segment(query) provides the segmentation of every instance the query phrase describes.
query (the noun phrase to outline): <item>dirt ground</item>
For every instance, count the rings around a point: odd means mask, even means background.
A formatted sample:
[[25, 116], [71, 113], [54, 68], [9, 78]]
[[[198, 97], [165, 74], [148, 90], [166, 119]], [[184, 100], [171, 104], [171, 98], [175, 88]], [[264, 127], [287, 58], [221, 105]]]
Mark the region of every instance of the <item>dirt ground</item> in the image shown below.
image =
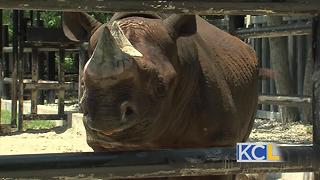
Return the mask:
[[38, 133], [26, 133], [18, 135], [4, 136], [0, 136], [0, 155], [26, 154], [52, 153], [75, 152], [90, 152], [93, 150], [87, 145], [86, 141], [85, 132], [77, 131], [71, 128], [64, 132], [65, 133], [57, 134], [56, 132]]
[[[71, 128], [64, 132], [65, 133], [58, 134], [54, 132], [40, 133], [30, 134], [32, 133], [26, 133], [18, 135], [4, 136], [0, 136], [0, 155], [23, 154], [51, 153], [74, 152], [89, 152], [93, 150], [86, 144], [85, 130], [81, 128], [77, 130]], [[272, 142], [282, 143], [286, 144], [288, 143], [307, 144], [312, 142], [312, 129], [310, 125], [306, 125], [299, 123], [292, 123], [284, 125], [276, 121], [271, 120], [267, 120], [257, 119], [255, 122], [254, 128], [250, 136], [249, 141]]]

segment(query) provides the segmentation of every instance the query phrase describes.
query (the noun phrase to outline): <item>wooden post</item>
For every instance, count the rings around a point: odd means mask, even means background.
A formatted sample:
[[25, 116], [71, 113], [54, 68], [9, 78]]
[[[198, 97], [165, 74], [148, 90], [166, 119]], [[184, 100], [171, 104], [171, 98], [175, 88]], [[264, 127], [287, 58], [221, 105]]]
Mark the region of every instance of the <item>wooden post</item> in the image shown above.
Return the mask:
[[305, 52], [306, 40], [305, 42], [305, 37], [301, 36], [298, 36], [297, 39], [297, 73], [297, 94], [299, 95], [303, 95], [303, 85], [304, 75], [304, 71], [305, 65], [304, 67], [304, 62], [303, 62], [305, 57], [303, 55], [304, 50]]
[[[3, 63], [3, 70], [4, 72], [3, 77], [9, 77], [10, 75], [10, 64], [9, 57], [10, 59], [9, 53], [3, 52], [4, 53], [3, 58], [4, 58]], [[8, 25], [4, 25], [3, 28], [3, 45], [4, 47], [8, 47], [9, 45], [9, 29]], [[10, 84], [4, 84], [4, 87], [3, 98], [7, 99], [11, 99], [11, 95], [10, 88], [11, 90]]]
[[1, 120], [2, 112], [1, 114], [2, 107], [1, 109], [2, 105], [1, 107], [2, 102], [1, 101], [2, 101], [3, 89], [3, 60], [4, 55], [3, 54], [3, 42], [2, 44], [3, 40], [3, 13], [1, 9], [0, 8], [0, 127], [1, 125]]
[[[259, 61], [258, 64], [259, 62], [259, 67], [262, 67], [262, 39], [260, 38], [256, 38], [258, 39], [250, 39], [254, 42], [254, 46], [253, 46], [256, 52], [257, 57]], [[256, 21], [256, 17], [251, 17], [252, 19], [251, 18], [253, 25], [254, 28], [259, 28], [260, 26]], [[259, 93], [262, 93], [262, 81], [259, 81]], [[264, 105], [259, 104], [258, 109], [263, 109]]]
[[18, 17], [19, 23], [19, 34], [18, 41], [19, 51], [17, 73], [18, 71], [18, 98], [19, 102], [18, 121], [18, 131], [22, 132], [23, 130], [23, 103], [24, 98], [23, 85], [23, 79], [24, 63], [24, 59], [25, 57], [23, 52], [24, 34], [24, 29], [25, 25], [24, 18], [24, 13], [23, 11], [19, 11], [19, 19]]
[[[32, 82], [35, 83], [39, 80], [39, 76], [38, 61], [39, 60], [38, 57], [39, 53], [37, 48], [33, 48], [32, 51]], [[31, 114], [37, 114], [37, 109], [38, 93], [38, 89], [36, 88], [31, 90]]]
[[312, 106], [313, 118], [313, 144], [314, 152], [316, 156], [314, 159], [314, 165], [317, 172], [314, 173], [315, 178], [313, 179], [318, 180], [320, 179], [319, 169], [320, 155], [320, 115], [319, 111], [320, 107], [320, 16], [316, 16], [313, 20], [313, 56], [314, 62], [313, 83], [313, 102]]
[[[47, 68], [48, 72], [47, 70], [48, 80], [51, 81], [57, 80], [55, 78], [55, 52], [48, 52], [47, 64]], [[50, 104], [55, 102], [55, 91], [53, 90], [48, 90], [47, 93], [47, 102]]]
[[[45, 53], [43, 52], [39, 52], [38, 55], [39, 56], [38, 59], [38, 78], [40, 79], [44, 79], [44, 62], [47, 57]], [[44, 102], [44, 91], [40, 91], [38, 92], [39, 96], [39, 99], [38, 104], [42, 104], [43, 106]]]
[[[3, 28], [2, 40], [3, 47], [8, 47], [9, 45], [9, 27], [8, 25], [4, 25]], [[8, 77], [10, 73], [9, 58], [9, 53], [4, 52], [4, 77]]]
[[[64, 49], [59, 49], [59, 57], [58, 74], [58, 80], [60, 84], [63, 84], [64, 82], [64, 66], [63, 68], [64, 63], [65, 53]], [[64, 100], [65, 90], [64, 88], [60, 88], [58, 94], [58, 114], [62, 116], [64, 113]]]
[[18, 66], [17, 62], [18, 58], [18, 12], [17, 10], [13, 10], [13, 37], [12, 41], [13, 51], [13, 56], [12, 61], [13, 67], [12, 74], [11, 93], [12, 106], [11, 109], [11, 126], [14, 128], [18, 127], [17, 126], [17, 121], [16, 123], [17, 117], [17, 70]]
[[[262, 68], [268, 68], [269, 55], [269, 51], [268, 40], [267, 38], [262, 38], [262, 53], [261, 58], [262, 64]], [[262, 79], [262, 94], [270, 94], [269, 89], [269, 81], [266, 79]], [[270, 106], [268, 105], [262, 105], [262, 110], [268, 111], [270, 110]]]

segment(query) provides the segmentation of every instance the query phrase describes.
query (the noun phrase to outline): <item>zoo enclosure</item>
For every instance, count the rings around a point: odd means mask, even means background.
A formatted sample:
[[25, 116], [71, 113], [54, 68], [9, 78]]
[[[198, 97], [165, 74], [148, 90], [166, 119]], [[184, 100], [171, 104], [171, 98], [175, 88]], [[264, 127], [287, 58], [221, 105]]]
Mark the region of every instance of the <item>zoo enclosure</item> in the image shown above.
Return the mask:
[[[67, 116], [64, 112], [64, 107], [65, 91], [69, 89], [82, 89], [75, 87], [77, 85], [72, 82], [65, 82], [64, 58], [67, 52], [78, 52], [79, 55], [74, 57], [79, 57], [77, 62], [83, 62], [84, 56], [84, 48], [78, 44], [71, 42], [65, 37], [61, 28], [44, 28], [39, 12], [29, 11], [28, 13], [21, 11], [13, 10], [12, 17], [13, 28], [12, 45], [10, 48], [9, 43], [8, 26], [4, 26], [2, 30], [3, 38], [2, 44], [3, 56], [1, 64], [4, 77], [2, 82], [5, 86], [2, 96], [8, 97], [12, 100], [11, 117], [11, 125], [13, 128], [18, 127], [19, 132], [23, 130], [22, 123], [25, 120], [32, 120], [36, 119], [47, 120], [66, 120]], [[37, 106], [41, 100], [43, 105], [43, 91], [40, 95], [40, 90], [50, 90], [47, 95], [51, 95], [47, 101], [54, 102], [55, 96], [53, 90], [58, 91], [58, 114], [37, 114]], [[26, 90], [31, 90], [31, 114], [23, 114], [23, 102]], [[58, 74], [55, 78], [55, 58], [59, 57], [57, 69]], [[46, 74], [44, 68], [44, 61], [47, 61], [46, 66]], [[19, 108], [17, 108], [17, 99], [19, 102]], [[47, 76], [47, 80], [44, 80], [45, 73]], [[6, 86], [10, 84], [10, 89]], [[19, 111], [17, 119], [17, 109]]]
[[[22, 2], [13, 0], [9, 2], [0, 1], [0, 8], [35, 9], [61, 10], [72, 11], [106, 11], [110, 12], [119, 11], [144, 11], [192, 13], [207, 14], [277, 14], [281, 15], [290, 14], [309, 14], [314, 15], [312, 28], [313, 40], [314, 77], [318, 77], [320, 68], [320, 58], [319, 54], [320, 50], [320, 32], [319, 15], [320, 3], [315, 0], [304, 1], [296, 0], [290, 0], [278, 2], [266, 1], [249, 2], [243, 1], [230, 1], [226, 2], [214, 1], [142, 1], [135, 0], [117, 1], [78, 1], [54, 1], [46, 2], [31, 0]], [[295, 147], [289, 147], [286, 155], [289, 156], [288, 164], [271, 164], [274, 166], [281, 166], [276, 169], [272, 169], [272, 171], [287, 171], [291, 170], [298, 171], [305, 171], [305, 167], [310, 167], [306, 164], [311, 164], [310, 170], [315, 172], [317, 179], [319, 170], [318, 161], [320, 137], [319, 134], [320, 117], [319, 112], [319, 78], [315, 78], [313, 88], [312, 108], [313, 112], [313, 146], [310, 154], [310, 147], [302, 147], [301, 154], [305, 155], [306, 160], [299, 156], [293, 156], [291, 152], [297, 152]], [[213, 167], [209, 174], [221, 173], [225, 174], [249, 172], [268, 172], [271, 166], [264, 163], [255, 168], [247, 166], [245, 163], [234, 163], [234, 151], [225, 151], [229, 156], [221, 156], [215, 157], [218, 162], [225, 162]], [[179, 164], [170, 163], [170, 161], [166, 161], [162, 163], [169, 164], [167, 168], [158, 168], [163, 172], [168, 174], [162, 174], [162, 176], [177, 176], [177, 174], [168, 173], [173, 169], [177, 170], [180, 172], [187, 169], [185, 164], [189, 165], [193, 175], [201, 175], [201, 170], [209, 167], [204, 164], [209, 156], [205, 156], [201, 163], [186, 161], [175, 161]], [[28, 160], [18, 171], [26, 173], [31, 172], [26, 169], [30, 165], [45, 162], [43, 157], [39, 155], [31, 156], [17, 157]], [[76, 166], [76, 164], [70, 163], [67, 170], [63, 171], [55, 166], [57, 175], [73, 174], [69, 171], [76, 168], [80, 173], [83, 166]], [[129, 167], [125, 173], [126, 177], [153, 177], [157, 175], [150, 173], [140, 173], [132, 172]], [[290, 34], [296, 32], [296, 28], [281, 30], [275, 33], [272, 32], [264, 33], [273, 36], [281, 31], [281, 36]], [[304, 103], [310, 99], [305, 100], [300, 98], [288, 101], [285, 97], [281, 102], [292, 104], [292, 102], [299, 104]], [[64, 159], [83, 160], [88, 154], [80, 154], [77, 156], [71, 156], [65, 155]], [[8, 169], [0, 172], [0, 175], [15, 176], [16, 171], [11, 171], [14, 169]], [[12, 165], [17, 165], [13, 155], [9, 157], [1, 157]], [[98, 166], [90, 166], [86, 172], [93, 170], [103, 170], [103, 166], [99, 166], [95, 163], [93, 164]], [[218, 154], [223, 150], [218, 148], [214, 148], [205, 152], [213, 154]], [[105, 158], [103, 163], [109, 162], [109, 157], [113, 155], [111, 152], [100, 155]], [[118, 158], [111, 168], [119, 171], [120, 162]], [[156, 161], [153, 165], [148, 164], [147, 167], [157, 166], [161, 166], [160, 162]], [[60, 155], [49, 155], [53, 160], [50, 162], [58, 163], [53, 159]], [[136, 169], [147, 166], [143, 163], [135, 166]], [[298, 166], [293, 166], [295, 157], [298, 158]], [[197, 155], [197, 151], [190, 154], [192, 158]], [[230, 171], [230, 167], [236, 168], [238, 171]], [[108, 177], [115, 177], [111, 174], [104, 174]], [[188, 158], [188, 155], [182, 154], [183, 158]], [[169, 154], [165, 154], [167, 160], [173, 158], [168, 158]], [[151, 151], [147, 153], [155, 153], [155, 151]], [[34, 169], [40, 169], [37, 165]], [[30, 160], [37, 157], [40, 159]], [[131, 158], [132, 154], [128, 153]], [[53, 166], [47, 167], [51, 169]], [[170, 165], [175, 165], [174, 168]]]

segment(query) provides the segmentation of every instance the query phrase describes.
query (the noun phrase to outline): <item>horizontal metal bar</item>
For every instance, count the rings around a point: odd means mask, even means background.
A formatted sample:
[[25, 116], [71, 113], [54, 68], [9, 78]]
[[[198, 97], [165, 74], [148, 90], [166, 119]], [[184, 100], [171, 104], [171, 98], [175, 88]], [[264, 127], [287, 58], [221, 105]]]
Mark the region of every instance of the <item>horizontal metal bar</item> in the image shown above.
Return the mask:
[[0, 9], [41, 10], [66, 11], [85, 11], [108, 12], [151, 12], [174, 13], [209, 14], [271, 14], [315, 14], [320, 12], [320, 2], [317, 0], [288, 0], [284, 1], [260, 0], [253, 1], [243, 0], [228, 0], [224, 1], [218, 0], [181, 0], [159, 1], [135, 0], [79, 0], [52, 0], [48, 1], [38, 0], [23, 0], [25, 1], [17, 0], [0, 0]]
[[218, 175], [245, 173], [282, 172], [306, 172], [314, 170], [313, 166], [314, 152], [312, 146], [284, 146], [280, 148], [284, 160], [283, 162], [249, 163], [239, 163], [235, 161], [235, 149], [231, 148], [184, 149], [174, 150], [159, 150], [139, 151], [117, 152], [93, 153], [73, 153], [28, 155], [0, 156], [0, 177], [11, 178], [18, 178], [55, 177], [59, 177], [63, 176], [72, 177], [77, 177], [80, 173], [82, 177], [114, 179], [129, 178], [171, 177], [180, 176], [191, 176]]
[[278, 26], [273, 26], [249, 28], [239, 29], [234, 32], [234, 35], [242, 39], [255, 38], [260, 38], [277, 37], [286, 36], [303, 35], [307, 35], [311, 34], [312, 30], [312, 26], [310, 23], [304, 24], [289, 24]]
[[67, 114], [62, 115], [54, 114], [24, 114], [23, 116], [23, 120], [66, 120], [67, 118]]
[[261, 104], [279, 105], [286, 106], [297, 107], [310, 106], [312, 101], [313, 100], [309, 97], [301, 97], [283, 96], [276, 96], [264, 95], [260, 95], [258, 98], [258, 103]]

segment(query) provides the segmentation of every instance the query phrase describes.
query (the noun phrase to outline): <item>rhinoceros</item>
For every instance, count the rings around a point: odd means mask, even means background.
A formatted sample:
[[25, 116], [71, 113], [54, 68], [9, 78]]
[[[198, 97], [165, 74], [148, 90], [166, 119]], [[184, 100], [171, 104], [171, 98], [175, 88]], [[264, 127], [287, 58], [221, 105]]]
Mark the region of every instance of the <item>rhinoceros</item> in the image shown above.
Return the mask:
[[257, 59], [253, 50], [245, 43], [239, 39], [221, 30], [207, 22], [199, 16], [178, 14], [167, 15], [132, 13], [116, 13], [108, 23], [103, 24], [84, 13], [64, 13], [63, 27], [66, 36], [75, 41], [89, 41], [88, 49], [90, 58], [85, 65], [83, 76], [85, 91], [81, 102], [84, 114], [84, 124], [86, 128], [88, 144], [96, 151], [128, 150], [170, 148], [190, 148], [224, 146], [232, 146], [247, 139], [251, 131], [257, 104], [257, 82], [258, 76]]

